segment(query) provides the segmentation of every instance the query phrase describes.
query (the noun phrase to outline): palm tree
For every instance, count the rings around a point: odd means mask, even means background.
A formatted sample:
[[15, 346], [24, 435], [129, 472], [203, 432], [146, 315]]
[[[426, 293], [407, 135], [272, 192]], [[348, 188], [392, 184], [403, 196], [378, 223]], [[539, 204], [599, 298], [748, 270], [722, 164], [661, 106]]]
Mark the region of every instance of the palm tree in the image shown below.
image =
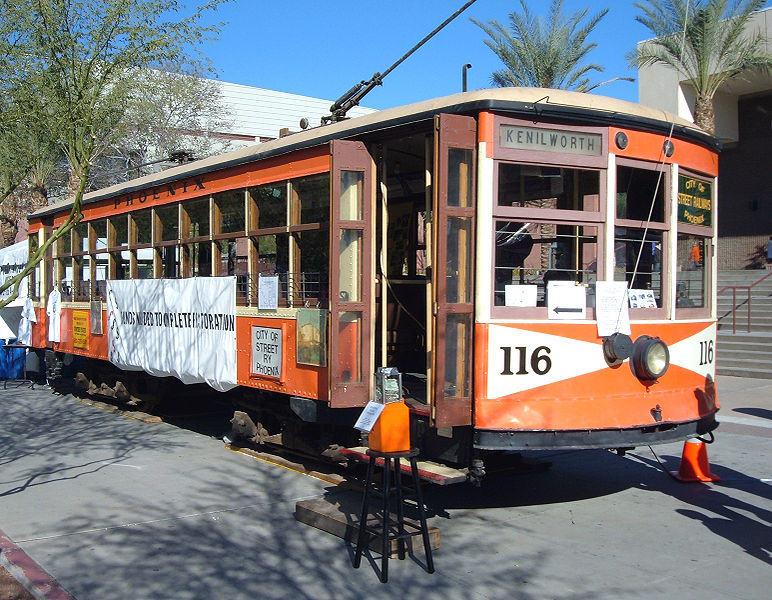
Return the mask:
[[665, 64], [676, 70], [681, 78], [691, 84], [696, 94], [694, 113], [695, 124], [715, 135], [713, 98], [720, 86], [727, 80], [755, 70], [768, 71], [772, 65], [772, 56], [765, 49], [765, 39], [760, 32], [751, 33], [744, 31], [752, 14], [764, 6], [766, 0], [667, 0], [647, 0], [634, 5], [643, 13], [635, 18], [655, 35], [655, 39], [642, 43], [628, 56], [631, 66], [641, 67], [656, 64]]
[[587, 38], [597, 24], [607, 14], [608, 8], [589, 18], [582, 26], [589, 9], [585, 9], [568, 16], [563, 15], [563, 0], [552, 0], [546, 24], [542, 16], [534, 16], [529, 10], [525, 0], [520, 0], [522, 14], [513, 11], [509, 15], [509, 29], [495, 20], [489, 20], [487, 24], [471, 19], [490, 37], [484, 42], [503, 62], [506, 68], [492, 73], [491, 82], [497, 87], [518, 86], [566, 89], [586, 92], [602, 84], [591, 85], [587, 74], [591, 71], [604, 71], [598, 64], [581, 64], [589, 52], [596, 47], [596, 43], [586, 43]]

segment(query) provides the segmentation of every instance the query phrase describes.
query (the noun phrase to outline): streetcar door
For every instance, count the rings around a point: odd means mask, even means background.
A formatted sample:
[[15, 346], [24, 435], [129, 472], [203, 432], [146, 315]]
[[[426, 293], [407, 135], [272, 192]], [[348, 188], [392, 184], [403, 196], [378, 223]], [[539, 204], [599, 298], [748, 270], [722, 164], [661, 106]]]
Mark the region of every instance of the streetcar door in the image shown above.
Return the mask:
[[374, 163], [364, 144], [360, 142], [336, 140], [331, 143], [332, 164], [331, 169], [330, 276], [330, 349], [329, 374], [331, 407], [352, 407], [365, 405], [371, 398], [374, 371], [373, 320], [374, 277], [373, 273]]
[[468, 425], [472, 423], [472, 367], [474, 314], [473, 309], [474, 258], [475, 170], [476, 121], [471, 117], [447, 114], [435, 116], [434, 151], [434, 255], [432, 276], [434, 327], [432, 358], [432, 413], [434, 425], [441, 427]]

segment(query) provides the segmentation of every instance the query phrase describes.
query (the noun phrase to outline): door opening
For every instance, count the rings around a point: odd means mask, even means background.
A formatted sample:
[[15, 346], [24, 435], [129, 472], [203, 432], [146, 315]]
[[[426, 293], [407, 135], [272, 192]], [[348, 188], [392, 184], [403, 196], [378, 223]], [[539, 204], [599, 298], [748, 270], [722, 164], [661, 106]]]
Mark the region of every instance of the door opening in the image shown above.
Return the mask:
[[403, 393], [409, 403], [426, 404], [429, 400], [427, 393], [428, 358], [431, 347], [431, 324], [429, 312], [431, 304], [431, 184], [432, 146], [430, 137], [420, 134], [385, 142], [381, 147], [378, 180], [378, 229], [377, 268], [379, 284], [377, 290], [379, 343], [376, 350], [377, 365], [396, 367], [403, 375]]

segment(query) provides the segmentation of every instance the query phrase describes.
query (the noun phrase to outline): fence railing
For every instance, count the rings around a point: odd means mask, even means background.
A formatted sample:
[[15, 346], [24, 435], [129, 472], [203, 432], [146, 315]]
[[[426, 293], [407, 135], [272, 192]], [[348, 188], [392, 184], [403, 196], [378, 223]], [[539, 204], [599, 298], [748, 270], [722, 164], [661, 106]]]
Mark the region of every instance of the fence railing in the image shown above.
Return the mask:
[[[720, 295], [727, 290], [731, 290], [732, 294], [732, 307], [731, 311], [732, 319], [732, 331], [734, 335], [737, 329], [736, 325], [737, 310], [745, 303], [747, 311], [747, 332], [752, 333], [752, 295], [751, 290], [756, 286], [771, 276], [772, 276], [772, 271], [752, 284], [743, 286], [725, 286], [718, 291], [716, 295]], [[738, 304], [737, 299], [737, 290], [745, 290], [747, 295], [745, 301]]]

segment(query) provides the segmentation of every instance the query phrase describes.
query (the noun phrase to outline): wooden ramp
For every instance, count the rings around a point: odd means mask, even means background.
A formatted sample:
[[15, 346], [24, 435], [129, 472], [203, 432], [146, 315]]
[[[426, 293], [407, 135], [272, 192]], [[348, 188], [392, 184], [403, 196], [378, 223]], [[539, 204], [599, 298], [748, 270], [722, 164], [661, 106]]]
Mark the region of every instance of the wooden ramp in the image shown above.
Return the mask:
[[[337, 490], [320, 498], [296, 502], [295, 516], [296, 520], [326, 532], [330, 533], [355, 545], [359, 529], [358, 524], [361, 508], [361, 495], [354, 492], [342, 490]], [[406, 539], [408, 551], [418, 555], [424, 555], [422, 539], [420, 535], [414, 535]], [[430, 543], [433, 550], [439, 548], [440, 544], [439, 529], [430, 525], [429, 530]], [[370, 538], [369, 547], [371, 551], [380, 554], [382, 545], [380, 536]], [[397, 557], [397, 541], [393, 540], [390, 545], [390, 556]], [[392, 524], [396, 524], [396, 514], [392, 512], [390, 518]], [[405, 518], [406, 522], [415, 523], [409, 516], [410, 510]]]

